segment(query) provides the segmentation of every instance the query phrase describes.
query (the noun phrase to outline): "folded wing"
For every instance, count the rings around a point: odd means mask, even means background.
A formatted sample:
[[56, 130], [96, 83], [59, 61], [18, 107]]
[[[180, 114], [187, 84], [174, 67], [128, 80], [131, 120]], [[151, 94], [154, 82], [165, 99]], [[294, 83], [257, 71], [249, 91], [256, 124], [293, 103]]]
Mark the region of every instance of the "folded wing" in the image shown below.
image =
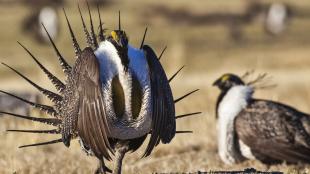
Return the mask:
[[150, 155], [153, 149], [160, 141], [165, 144], [170, 142], [175, 135], [176, 130], [175, 117], [175, 110], [173, 97], [169, 83], [165, 73], [156, 55], [152, 49], [148, 46], [144, 45], [142, 49], [144, 50], [148, 64], [150, 73], [151, 88], [152, 104], [152, 127], [150, 140], [143, 157]]
[[302, 120], [305, 119], [310, 120], [309, 116], [302, 113], [288, 106], [269, 101], [259, 100], [255, 100], [243, 111], [238, 115], [235, 121], [235, 124], [238, 136], [241, 141], [250, 147], [253, 155], [260, 160], [266, 163], [272, 163], [278, 161], [286, 161], [290, 163], [305, 162], [310, 162], [310, 137], [303, 125]]
[[105, 108], [103, 99], [103, 95], [101, 87], [101, 82], [99, 76], [99, 63], [91, 48], [87, 47], [83, 51], [81, 55], [81, 61], [75, 66], [80, 66], [79, 71], [79, 76], [77, 80], [79, 100], [79, 114], [77, 126], [77, 130], [80, 137], [87, 146], [90, 147], [93, 152], [97, 157], [102, 158], [111, 159], [109, 152], [113, 153], [108, 140], [109, 130], [107, 121]]

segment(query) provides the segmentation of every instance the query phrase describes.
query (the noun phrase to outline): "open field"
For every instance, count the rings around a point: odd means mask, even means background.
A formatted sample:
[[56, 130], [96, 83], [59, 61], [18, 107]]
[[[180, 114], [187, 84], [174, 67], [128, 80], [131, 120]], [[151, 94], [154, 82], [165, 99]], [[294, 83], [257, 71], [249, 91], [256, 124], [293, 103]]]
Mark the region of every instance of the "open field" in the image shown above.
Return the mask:
[[[170, 145], [160, 145], [156, 148], [151, 156], [145, 159], [140, 159], [145, 147], [141, 147], [137, 153], [129, 154], [125, 157], [123, 173], [182, 172], [189, 172], [230, 169], [239, 170], [249, 167], [254, 167], [260, 170], [278, 170], [290, 173], [305, 172], [310, 174], [310, 166], [298, 165], [300, 166], [282, 164], [268, 167], [256, 161], [249, 161], [233, 166], [224, 165], [217, 155], [215, 108], [215, 102], [219, 91], [211, 86], [215, 79], [224, 73], [230, 72], [240, 74], [248, 70], [255, 69], [258, 73], [265, 72], [273, 77], [272, 82], [278, 86], [267, 90], [260, 90], [255, 93], [255, 97], [280, 101], [293, 106], [302, 111], [310, 113], [310, 20], [305, 18], [292, 19], [285, 33], [278, 37], [269, 36], [264, 32], [260, 18], [242, 28], [243, 36], [241, 40], [235, 41], [230, 38], [228, 28], [224, 25], [218, 24], [214, 25], [196, 24], [191, 24], [190, 21], [174, 22], [151, 10], [157, 6], [165, 6], [171, 10], [186, 9], [195, 17], [214, 12], [223, 12], [240, 13], [246, 5], [245, 0], [221, 0], [215, 1], [211, 0], [195, 1], [189, 3], [185, 0], [157, 1], [129, 0], [125, 1], [117, 1], [107, 7], [103, 7], [101, 11], [106, 27], [110, 30], [117, 27], [117, 11], [121, 10], [123, 27], [129, 36], [130, 43], [139, 47], [145, 26], [149, 27], [146, 43], [154, 47], [155, 51], [159, 53], [164, 46], [168, 44], [168, 48], [162, 60], [163, 65], [166, 69], [169, 76], [181, 66], [185, 64], [186, 68], [172, 83], [175, 98], [191, 90], [199, 88], [199, 92], [176, 105], [178, 114], [201, 111], [201, 115], [178, 120], [177, 130], [193, 130], [195, 134], [185, 134], [177, 135]], [[0, 173], [8, 174], [16, 172], [21, 174], [58, 173], [72, 173], [81, 174], [93, 172], [97, 165], [96, 160], [85, 155], [80, 149], [78, 144], [75, 140], [69, 150], [62, 144], [23, 149], [18, 149], [19, 145], [38, 142], [55, 138], [51, 136], [10, 133], [5, 132], [6, 129], [13, 129], [42, 128], [42, 125], [5, 117], [0, 119]], [[54, 90], [48, 80], [31, 59], [16, 42], [18, 40], [25, 44], [50, 70], [63, 77], [55, 55], [51, 47], [35, 43], [30, 36], [21, 32], [20, 24], [24, 16], [31, 12], [28, 8], [17, 5], [11, 6], [0, 6], [0, 61], [12, 65], [43, 86]], [[0, 90], [36, 91], [33, 88], [2, 65], [0, 69]], [[56, 43], [69, 62], [74, 62], [73, 50], [62, 13], [60, 13], [62, 21], [61, 36]], [[83, 34], [77, 8], [75, 4], [68, 3], [65, 8], [80, 42], [84, 45]], [[306, 0], [299, 0], [298, 2], [286, 1], [297, 6], [310, 10], [310, 2]], [[34, 112], [33, 116], [38, 116], [39, 112]], [[83, 5], [83, 14], [87, 14]], [[92, 10], [95, 17], [95, 9]], [[107, 166], [113, 166], [109, 162]]]

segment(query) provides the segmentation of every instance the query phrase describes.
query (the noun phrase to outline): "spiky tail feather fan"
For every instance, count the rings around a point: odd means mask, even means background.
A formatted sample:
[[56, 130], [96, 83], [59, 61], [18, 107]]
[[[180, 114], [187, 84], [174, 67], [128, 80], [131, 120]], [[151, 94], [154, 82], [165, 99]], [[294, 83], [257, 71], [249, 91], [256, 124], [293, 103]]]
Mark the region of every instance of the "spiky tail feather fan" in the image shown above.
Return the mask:
[[[23, 115], [0, 111], [1, 114], [5, 114], [13, 117], [25, 119], [54, 126], [56, 127], [56, 129], [46, 130], [6, 130], [12, 132], [32, 133], [45, 134], [61, 134], [63, 128], [61, 123], [63, 122], [62, 117], [58, 112], [63, 103], [63, 94], [66, 88], [66, 84], [60, 80], [44, 67], [41, 63], [25, 46], [18, 42], [21, 47], [25, 50], [36, 63], [39, 67], [48, 77], [57, 90], [61, 94], [57, 94], [46, 89], [45, 89], [32, 81], [21, 73], [7, 64], [1, 63], [13, 71], [29, 83], [36, 88], [51, 100], [55, 105], [53, 106], [49, 106], [37, 103], [32, 102], [10, 93], [0, 90], [0, 92], [8, 95], [24, 102], [50, 115], [55, 118], [41, 118]], [[98, 44], [97, 38], [98, 37], [99, 42], [105, 41], [106, 37], [104, 34], [105, 29], [103, 29], [99, 8], [97, 6], [99, 21], [99, 32], [97, 37], [95, 33], [91, 14], [88, 3], [87, 5], [91, 27], [89, 33], [84, 21], [79, 5], [78, 8], [87, 44], [94, 49], [98, 49]], [[59, 61], [61, 67], [67, 79], [67, 81], [72, 72], [72, 68], [67, 62], [60, 52], [56, 45], [52, 39], [44, 24], [42, 25], [47, 35]], [[64, 14], [72, 41], [72, 43], [76, 57], [78, 58], [82, 52], [74, 33], [64, 8], [63, 10]], [[59, 139], [38, 143], [20, 146], [20, 148], [53, 144], [63, 142], [63, 138], [59, 138]], [[195, 112], [181, 115], [174, 117], [177, 119], [194, 115], [200, 114], [202, 112]], [[188, 93], [181, 97], [175, 100], [175, 104], [198, 90], [198, 89]], [[169, 80], [170, 83], [176, 76], [184, 67], [183, 65]], [[147, 29], [146, 27], [140, 47], [143, 48], [144, 42], [146, 35]], [[176, 131], [176, 134], [191, 133], [193, 131]], [[165, 47], [158, 58], [159, 59], [161, 58], [167, 47]], [[121, 30], [120, 17], [119, 18], [119, 30]]]

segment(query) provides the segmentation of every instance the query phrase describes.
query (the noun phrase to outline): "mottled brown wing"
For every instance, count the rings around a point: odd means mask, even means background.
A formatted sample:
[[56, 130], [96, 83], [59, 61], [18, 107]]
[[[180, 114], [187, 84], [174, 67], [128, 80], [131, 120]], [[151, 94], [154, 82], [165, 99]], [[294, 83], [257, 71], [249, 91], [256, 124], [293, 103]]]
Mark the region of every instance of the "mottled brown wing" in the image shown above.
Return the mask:
[[176, 128], [175, 117], [175, 110], [173, 97], [171, 89], [167, 78], [165, 72], [153, 50], [148, 46], [144, 44], [143, 49], [145, 53], [149, 68], [150, 74], [151, 87], [152, 115], [152, 127], [150, 140], [145, 152], [143, 156], [145, 157], [151, 154], [153, 149], [160, 141], [165, 144], [170, 142], [175, 135]]
[[98, 61], [91, 48], [87, 47], [82, 51], [80, 65], [75, 66], [80, 66], [79, 70], [79, 76], [77, 82], [78, 93], [80, 101], [79, 102], [79, 113], [77, 129], [78, 133], [80, 137], [87, 146], [90, 147], [94, 154], [99, 158], [103, 157], [107, 159], [111, 159], [109, 152], [113, 152], [111, 149], [108, 139], [109, 132], [104, 103], [103, 99], [103, 95], [101, 87], [101, 82], [99, 76], [99, 65]]
[[260, 100], [253, 100], [246, 109], [241, 112], [236, 118], [235, 123], [237, 134], [240, 140], [251, 148], [252, 153], [260, 160], [266, 163], [272, 163], [273, 160], [282, 161], [286, 161], [290, 163], [305, 162], [310, 162], [310, 137], [303, 125], [302, 120], [310, 120], [309, 116], [290, 107], [276, 102]]

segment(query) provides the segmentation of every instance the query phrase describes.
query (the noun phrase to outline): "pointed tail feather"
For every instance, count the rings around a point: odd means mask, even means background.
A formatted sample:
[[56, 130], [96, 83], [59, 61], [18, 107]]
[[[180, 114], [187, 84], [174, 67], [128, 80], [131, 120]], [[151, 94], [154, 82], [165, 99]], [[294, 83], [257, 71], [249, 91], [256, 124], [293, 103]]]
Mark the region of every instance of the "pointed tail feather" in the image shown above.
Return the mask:
[[48, 77], [54, 85], [59, 92], [62, 92], [65, 88], [65, 86], [63, 82], [62, 82], [55, 76], [42, 65], [34, 56], [24, 45], [19, 42], [18, 43], [32, 58], [38, 65]]
[[90, 9], [88, 2], [89, 1], [86, 1], [88, 10], [90, 23], [91, 29], [90, 31], [92, 40], [92, 44], [94, 48], [98, 48], [98, 44], [94, 30], [93, 22], [91, 14]]
[[0, 111], [1, 114], [6, 114], [11, 116], [25, 119], [30, 120], [36, 122], [38, 122], [54, 126], [59, 126], [61, 124], [61, 120], [53, 118], [41, 118], [28, 116], [12, 113]]
[[198, 91], [200, 89], [195, 89], [197, 90], [194, 90], [190, 92], [175, 100], [174, 103], [176, 103], [182, 100], [192, 94]]
[[102, 22], [99, 9], [99, 5], [97, 3], [97, 9], [99, 20], [99, 32], [98, 37], [100, 42], [104, 41], [105, 39], [104, 31], [102, 27], [103, 23], [102, 25]]
[[174, 133], [179, 134], [184, 134], [189, 133], [193, 133], [193, 131], [177, 131]]
[[80, 7], [78, 4], [78, 8], [82, 23], [85, 36], [86, 40], [86, 41], [89, 47], [90, 46], [91, 48], [92, 42], [91, 40], [92, 40], [90, 36], [84, 21], [84, 19], [80, 9]]
[[0, 90], [0, 93], [3, 93], [15, 98], [20, 100], [36, 108], [53, 116], [57, 116], [57, 112], [55, 111], [53, 107], [49, 106], [36, 103], [29, 101], [23, 98], [17, 96], [8, 92], [7, 92]]
[[47, 134], [59, 134], [60, 132], [60, 131], [56, 129], [51, 129], [53, 130], [6, 130], [9, 132], [15, 132], [28, 133], [32, 133]]
[[162, 51], [159, 57], [158, 56], [159, 61], [166, 50], [167, 48], [167, 47], [166, 45], [165, 47]]
[[193, 112], [195, 113], [190, 113], [176, 116], [175, 119], [183, 118], [186, 117], [200, 114], [203, 112]]
[[54, 49], [54, 51], [55, 51], [58, 58], [63, 71], [66, 75], [70, 74], [72, 68], [71, 67], [66, 61], [62, 55], [60, 53], [58, 49], [55, 44], [46, 28], [42, 22], [42, 25]]
[[8, 65], [4, 63], [2, 63], [3, 65], [7, 67], [13, 71], [29, 83], [41, 92], [51, 100], [52, 102], [57, 103], [61, 102], [62, 100], [62, 96], [59, 95], [43, 88], [38, 85], [25, 76], [15, 69]]
[[62, 142], [62, 139], [58, 139], [54, 140], [46, 142], [32, 144], [20, 146], [19, 148], [31, 147], [35, 146], [39, 146], [53, 144]]
[[121, 19], [120, 15], [121, 17], [120, 12], [119, 10], [119, 17], [118, 15], [119, 19], [119, 31], [121, 31]]
[[66, 19], [67, 25], [68, 26], [71, 37], [73, 43], [74, 51], [75, 49], [75, 54], [77, 58], [80, 56], [81, 52], [82, 52], [78, 43], [74, 34], [70, 23], [68, 19], [64, 8], [63, 7], [63, 11]]
[[174, 74], [173, 75], [168, 81], [171, 82], [176, 76], [185, 66], [184, 65]]
[[[174, 133], [193, 133], [193, 131], [177, 131]], [[152, 134], [152, 131], [151, 131], [147, 134]], [[157, 139], [157, 141], [158, 141], [158, 140]]]
[[141, 42], [140, 49], [142, 49], [144, 44], [145, 39], [148, 28], [146, 27], [143, 37], [142, 41]]

